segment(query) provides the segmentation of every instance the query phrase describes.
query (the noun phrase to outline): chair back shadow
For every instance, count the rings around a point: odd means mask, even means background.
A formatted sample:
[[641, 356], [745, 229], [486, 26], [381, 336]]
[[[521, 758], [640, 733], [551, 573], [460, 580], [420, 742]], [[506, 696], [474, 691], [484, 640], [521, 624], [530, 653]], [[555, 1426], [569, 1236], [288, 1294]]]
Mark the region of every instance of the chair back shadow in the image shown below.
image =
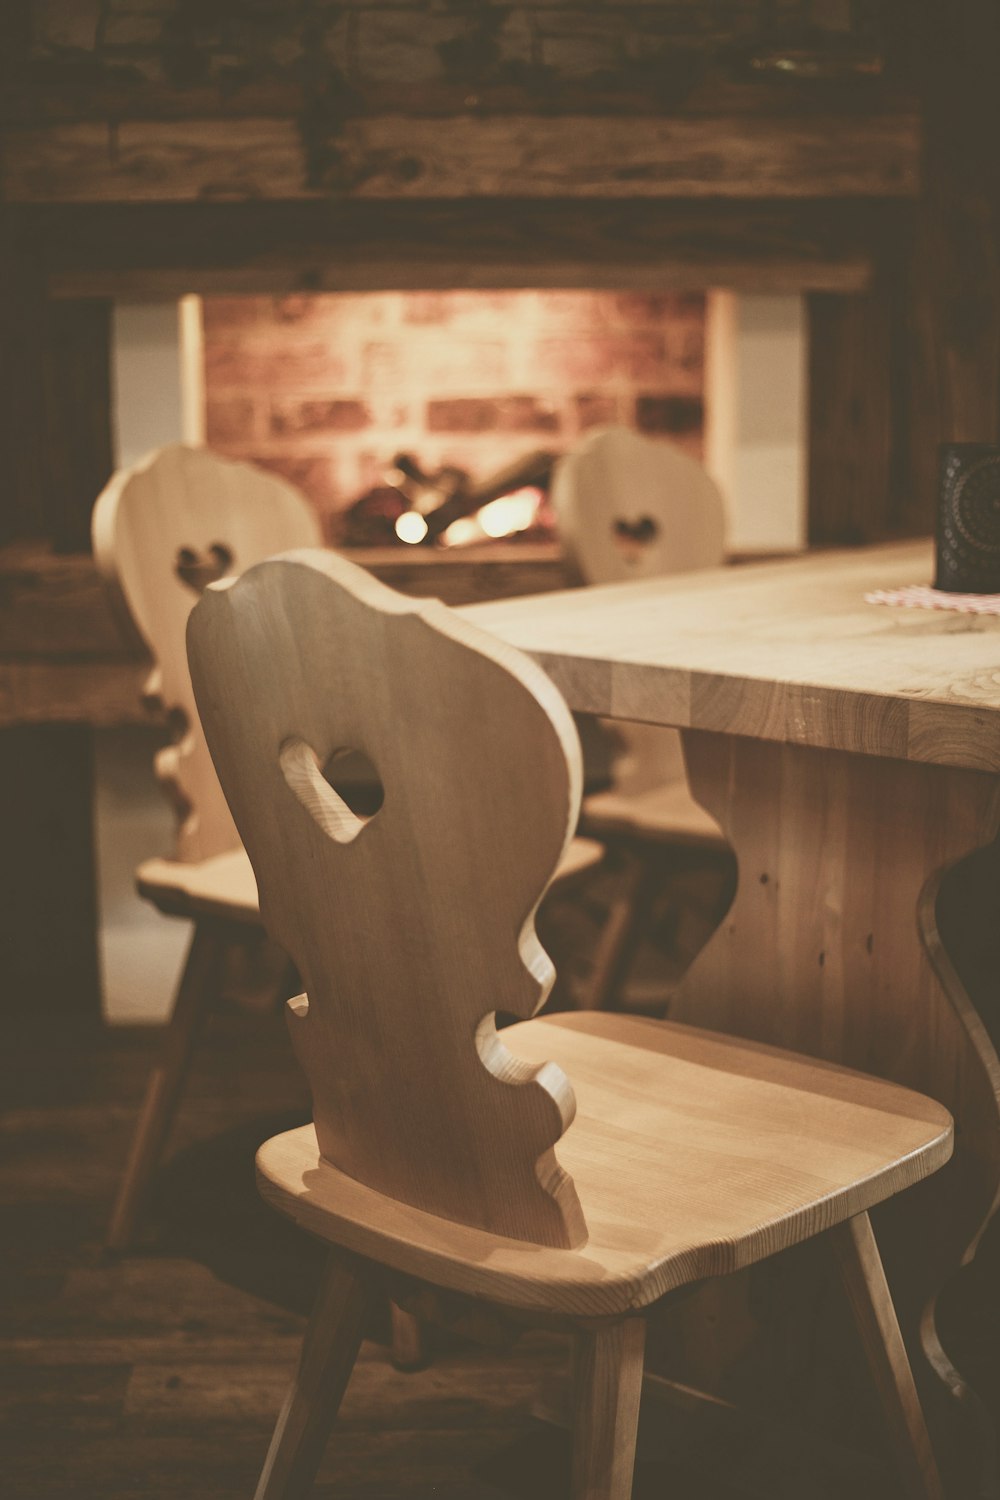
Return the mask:
[[[287, 554], [206, 590], [191, 617], [188, 635], [192, 679], [206, 737], [258, 882], [263, 920], [297, 965], [307, 993], [288, 1005], [293, 1044], [311, 1085], [321, 1155], [351, 1177], [400, 1202], [456, 1222], [543, 1246], [572, 1247], [587, 1239], [576, 1191], [552, 1150], [575, 1114], [573, 1091], [560, 1068], [516, 1061], [495, 1028], [497, 1011], [526, 1020], [540, 1008], [555, 975], [533, 929], [535, 911], [576, 827], [582, 776], [578, 740], [566, 705], [540, 667], [434, 602], [403, 598], [342, 557], [311, 551]], [[360, 752], [376, 767], [384, 801], [371, 818], [354, 813], [321, 771], [342, 751]]]
[[293, 486], [251, 465], [223, 459], [206, 450], [178, 444], [154, 450], [134, 466], [116, 473], [99, 497], [93, 513], [92, 532], [96, 561], [120, 609], [138, 630], [156, 663], [146, 688], [147, 702], [168, 711], [175, 741], [156, 755], [156, 773], [178, 812], [175, 859], [189, 864], [237, 849], [240, 842], [206, 747], [194, 702], [185, 649], [185, 632], [190, 611], [208, 582], [235, 574], [275, 553], [292, 548], [321, 545], [320, 523], [311, 506]]
[[[725, 521], [722, 494], [702, 465], [666, 441], [648, 438], [624, 427], [610, 426], [596, 429], [557, 463], [551, 497], [562, 543], [586, 585], [598, 585], [677, 574], [721, 565], [725, 558]], [[683, 779], [684, 773], [679, 734], [674, 730], [615, 722], [614, 731], [624, 747], [614, 766], [614, 789], [625, 795], [641, 793], [663, 782]]]

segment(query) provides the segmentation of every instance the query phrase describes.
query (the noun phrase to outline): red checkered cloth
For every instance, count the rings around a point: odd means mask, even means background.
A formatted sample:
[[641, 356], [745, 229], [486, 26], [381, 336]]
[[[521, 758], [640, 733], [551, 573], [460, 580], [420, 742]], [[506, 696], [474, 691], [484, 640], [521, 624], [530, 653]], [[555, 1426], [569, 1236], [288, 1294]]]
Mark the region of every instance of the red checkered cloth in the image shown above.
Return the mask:
[[913, 584], [894, 589], [873, 591], [865, 594], [864, 598], [867, 603], [950, 611], [967, 614], [1000, 615], [1000, 595], [964, 594], [941, 591], [926, 585]]

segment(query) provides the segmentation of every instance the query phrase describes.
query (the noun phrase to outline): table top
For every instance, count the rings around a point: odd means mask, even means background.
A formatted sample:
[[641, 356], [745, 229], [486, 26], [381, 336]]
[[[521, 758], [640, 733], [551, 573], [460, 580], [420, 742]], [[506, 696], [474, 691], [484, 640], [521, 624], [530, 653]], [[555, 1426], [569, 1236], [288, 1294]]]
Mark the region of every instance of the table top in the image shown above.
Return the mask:
[[932, 763], [1000, 772], [1000, 618], [864, 603], [865, 592], [932, 580], [933, 547], [925, 541], [812, 554], [784, 561], [500, 601], [466, 608], [462, 615], [533, 655], [551, 675], [573, 709], [614, 717]]

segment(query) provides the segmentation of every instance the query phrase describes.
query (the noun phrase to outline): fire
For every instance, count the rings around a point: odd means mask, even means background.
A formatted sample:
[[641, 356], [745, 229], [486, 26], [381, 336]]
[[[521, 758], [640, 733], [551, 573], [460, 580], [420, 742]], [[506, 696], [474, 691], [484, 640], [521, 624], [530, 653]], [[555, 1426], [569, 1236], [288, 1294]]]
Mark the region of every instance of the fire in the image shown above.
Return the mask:
[[412, 544], [420, 544], [427, 534], [428, 528], [427, 520], [416, 511], [405, 511], [399, 515], [395, 522], [394, 529], [398, 538], [405, 543]]

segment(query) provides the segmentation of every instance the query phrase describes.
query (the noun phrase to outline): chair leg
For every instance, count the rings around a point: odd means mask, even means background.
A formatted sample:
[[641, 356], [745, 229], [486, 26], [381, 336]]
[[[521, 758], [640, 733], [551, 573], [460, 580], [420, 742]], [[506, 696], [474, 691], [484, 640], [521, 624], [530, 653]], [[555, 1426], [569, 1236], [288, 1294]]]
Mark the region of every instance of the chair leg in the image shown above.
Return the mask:
[[639, 943], [655, 883], [647, 861], [637, 857], [627, 870], [622, 890], [612, 905], [598, 942], [589, 987], [585, 993], [579, 1008], [588, 1011], [613, 1009], [620, 989], [627, 977]]
[[367, 1298], [364, 1284], [351, 1267], [336, 1257], [332, 1257], [305, 1335], [298, 1369], [281, 1411], [255, 1493], [255, 1500], [301, 1500], [309, 1494], [360, 1347]]
[[390, 1306], [391, 1324], [391, 1362], [396, 1369], [406, 1372], [415, 1371], [427, 1365], [427, 1357], [423, 1327], [418, 1317], [391, 1302]]
[[913, 1500], [939, 1500], [944, 1492], [868, 1213], [862, 1213], [832, 1229], [829, 1234], [837, 1259], [840, 1276], [850, 1302], [887, 1423], [890, 1442], [906, 1496]]
[[173, 1012], [162, 1043], [160, 1056], [151, 1074], [106, 1237], [107, 1248], [124, 1251], [131, 1243], [143, 1198], [162, 1151], [182, 1092], [199, 1028], [210, 1003], [216, 998], [221, 982], [226, 946], [214, 924], [197, 924], [175, 1000]]
[[630, 1500], [632, 1484], [643, 1373], [643, 1357], [646, 1326], [644, 1318], [635, 1317], [593, 1330], [578, 1330], [574, 1352], [574, 1378], [572, 1500]]

